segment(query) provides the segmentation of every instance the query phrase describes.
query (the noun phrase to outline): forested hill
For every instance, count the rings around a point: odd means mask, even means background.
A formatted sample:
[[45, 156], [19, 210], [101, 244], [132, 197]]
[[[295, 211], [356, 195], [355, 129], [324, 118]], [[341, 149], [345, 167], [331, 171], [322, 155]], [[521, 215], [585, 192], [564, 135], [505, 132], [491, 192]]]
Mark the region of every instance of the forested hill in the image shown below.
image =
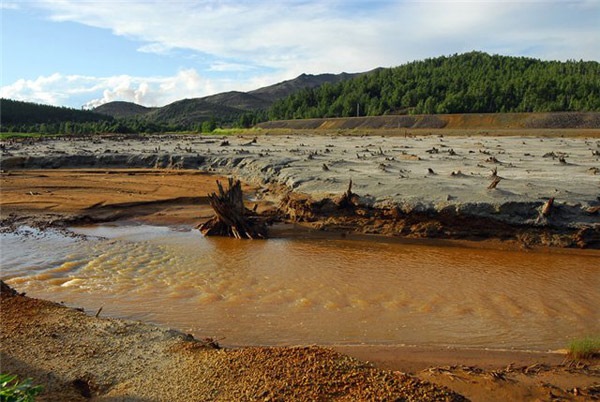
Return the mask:
[[522, 57], [492, 56], [478, 51], [465, 54], [427, 59], [388, 69], [380, 69], [369, 74], [335, 84], [325, 84], [317, 88], [305, 89], [275, 103], [269, 111], [269, 120], [327, 117], [374, 116], [389, 114], [426, 114], [572, 111], [600, 111], [600, 63], [591, 61], [545, 61]]
[[129, 121], [90, 111], [64, 107], [45, 105], [2, 98], [0, 102], [0, 131], [8, 133], [72, 134], [109, 133], [152, 132], [159, 131], [163, 127], [133, 120]]
[[1, 113], [3, 125], [17, 124], [22, 122], [35, 123], [54, 123], [68, 121], [81, 123], [82, 122], [94, 122], [106, 120], [113, 120], [112, 117], [89, 111], [63, 107], [59, 107], [19, 101], [1, 98]]

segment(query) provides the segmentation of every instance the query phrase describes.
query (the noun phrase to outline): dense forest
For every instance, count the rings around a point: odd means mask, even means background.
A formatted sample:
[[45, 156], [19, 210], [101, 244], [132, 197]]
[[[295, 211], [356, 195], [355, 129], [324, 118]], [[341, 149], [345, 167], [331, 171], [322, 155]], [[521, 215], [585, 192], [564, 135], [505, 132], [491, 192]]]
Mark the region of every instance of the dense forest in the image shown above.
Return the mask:
[[[600, 63], [589, 61], [543, 61], [531, 58], [490, 55], [480, 52], [434, 58], [414, 62], [393, 68], [380, 68], [364, 74], [305, 76], [248, 93], [232, 92], [201, 98], [178, 101], [164, 107], [150, 109], [134, 104], [124, 105], [143, 109], [143, 114], [115, 115], [1, 99], [1, 131], [49, 134], [139, 133], [186, 131], [209, 132], [218, 127], [249, 127], [268, 120], [282, 120], [327, 117], [377, 116], [384, 115], [521, 112], [600, 111]], [[271, 92], [284, 89], [292, 95], [277, 99]], [[255, 102], [262, 93], [272, 94], [268, 101]], [[247, 106], [249, 97], [253, 99], [252, 106]], [[113, 102], [112, 108], [119, 106], [119, 102]]]
[[274, 120], [329, 117], [374, 116], [389, 114], [491, 113], [506, 112], [600, 111], [600, 63], [579, 61], [544, 61], [522, 57], [492, 56], [478, 51], [465, 54], [427, 59], [388, 69], [379, 69], [369, 74], [335, 84], [326, 84], [314, 89], [305, 89], [275, 103], [268, 112], [269, 119]]
[[18, 101], [2, 98], [0, 102], [1, 124], [0, 131], [6, 133], [67, 134], [130, 133], [154, 133], [171, 131], [194, 130], [200, 131], [204, 130], [211, 131], [217, 126], [217, 121], [211, 120], [197, 123], [188, 127], [154, 122], [141, 117], [123, 118], [115, 118], [111, 116], [90, 111]]

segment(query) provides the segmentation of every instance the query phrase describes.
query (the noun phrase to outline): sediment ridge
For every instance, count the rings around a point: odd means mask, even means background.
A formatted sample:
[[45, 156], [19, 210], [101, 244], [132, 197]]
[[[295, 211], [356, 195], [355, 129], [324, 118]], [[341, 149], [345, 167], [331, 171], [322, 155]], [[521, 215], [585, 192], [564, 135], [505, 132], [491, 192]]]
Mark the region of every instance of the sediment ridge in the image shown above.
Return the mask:
[[[136, 136], [115, 136], [100, 138], [76, 138], [33, 141], [9, 141], [2, 144], [2, 170], [7, 174], [14, 170], [33, 169], [78, 169], [147, 168], [171, 170], [190, 169], [222, 175], [231, 175], [263, 188], [259, 195], [277, 199], [280, 218], [292, 222], [304, 222], [323, 230], [339, 230], [407, 237], [479, 240], [486, 239], [515, 240], [525, 247], [540, 245], [560, 247], [600, 248], [600, 179], [600, 140], [593, 138], [534, 137], [518, 135], [508, 137], [421, 135], [404, 136], [286, 135], [235, 136], [223, 137], [177, 135], [148, 137]], [[354, 182], [351, 202], [341, 205], [334, 200], [344, 193], [350, 181]]]

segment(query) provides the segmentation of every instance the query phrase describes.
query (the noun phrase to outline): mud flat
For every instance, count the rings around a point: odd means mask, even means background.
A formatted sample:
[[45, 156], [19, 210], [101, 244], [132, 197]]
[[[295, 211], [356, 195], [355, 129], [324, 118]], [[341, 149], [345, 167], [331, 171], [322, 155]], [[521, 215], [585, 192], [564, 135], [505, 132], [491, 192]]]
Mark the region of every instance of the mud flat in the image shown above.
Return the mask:
[[[3, 182], [15, 171], [27, 169], [85, 169], [150, 168], [168, 170], [189, 169], [221, 175], [232, 175], [262, 189], [257, 193], [276, 201], [283, 219], [307, 224], [324, 230], [356, 231], [406, 237], [474, 240], [491, 239], [515, 241], [525, 247], [541, 245], [560, 247], [600, 248], [600, 142], [597, 132], [581, 130], [587, 137], [522, 135], [515, 129], [512, 136], [460, 135], [318, 135], [305, 131], [300, 135], [270, 135], [215, 137], [207, 136], [122, 136], [44, 140], [6, 141], [2, 144]], [[348, 198], [340, 204], [344, 192]]]

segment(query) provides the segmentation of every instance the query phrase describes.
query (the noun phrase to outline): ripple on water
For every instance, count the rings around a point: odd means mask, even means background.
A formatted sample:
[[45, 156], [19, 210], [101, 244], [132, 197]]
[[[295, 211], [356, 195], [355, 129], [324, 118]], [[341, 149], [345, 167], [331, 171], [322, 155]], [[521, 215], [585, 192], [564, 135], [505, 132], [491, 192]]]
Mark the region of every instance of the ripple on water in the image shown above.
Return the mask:
[[600, 314], [594, 307], [600, 304], [600, 258], [589, 256], [513, 252], [343, 240], [281, 239], [254, 242], [201, 237], [197, 232], [178, 232], [164, 228], [136, 227], [103, 227], [87, 233], [108, 235], [108, 239], [95, 238], [85, 241], [53, 235], [39, 239], [18, 234], [2, 235], [3, 252], [1, 258], [4, 276], [15, 286], [31, 295], [60, 300], [95, 311], [104, 305], [103, 314], [154, 321], [202, 336], [225, 338], [229, 344], [360, 343], [454, 345], [478, 347], [559, 348], [573, 337], [600, 332]]

